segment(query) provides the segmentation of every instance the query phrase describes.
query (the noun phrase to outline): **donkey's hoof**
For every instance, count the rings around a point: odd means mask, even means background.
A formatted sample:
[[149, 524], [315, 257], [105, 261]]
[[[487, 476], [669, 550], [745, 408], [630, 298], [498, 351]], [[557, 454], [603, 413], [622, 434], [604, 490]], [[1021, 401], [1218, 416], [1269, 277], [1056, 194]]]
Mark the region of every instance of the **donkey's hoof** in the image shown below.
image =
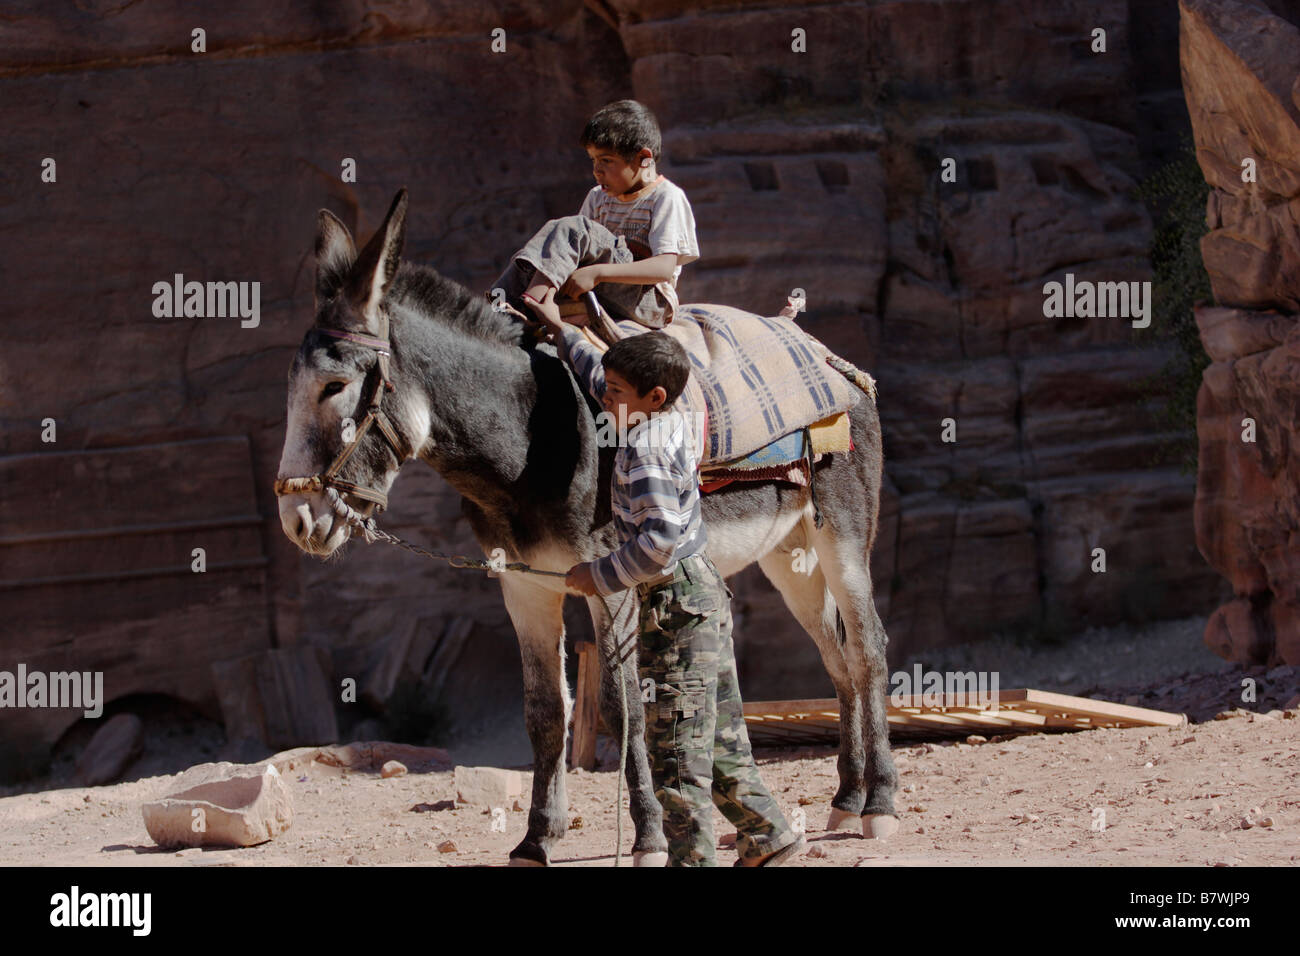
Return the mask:
[[859, 826], [859, 814], [832, 807], [825, 829], [829, 832], [840, 830], [856, 830]]
[[666, 867], [668, 864], [668, 853], [665, 851], [635, 851], [633, 855], [633, 863], [634, 867]]
[[525, 857], [510, 857], [508, 866], [513, 867], [547, 867], [545, 863]]
[[886, 840], [898, 831], [900, 824], [897, 817], [889, 814], [869, 814], [861, 816], [862, 835], [868, 839]]

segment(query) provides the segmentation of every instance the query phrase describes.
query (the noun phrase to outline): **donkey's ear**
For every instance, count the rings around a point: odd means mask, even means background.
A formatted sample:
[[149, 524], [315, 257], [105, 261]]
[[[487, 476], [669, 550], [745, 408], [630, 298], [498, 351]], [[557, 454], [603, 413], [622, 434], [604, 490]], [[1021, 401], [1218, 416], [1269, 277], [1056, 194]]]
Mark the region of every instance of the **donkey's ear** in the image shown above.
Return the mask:
[[361, 252], [348, 281], [347, 294], [362, 315], [370, 334], [378, 334], [378, 308], [398, 269], [404, 241], [407, 204], [407, 190], [403, 187], [397, 194], [382, 224]]
[[315, 247], [317, 264], [315, 293], [318, 305], [333, 297], [339, 290], [348, 276], [357, 257], [354, 242], [346, 226], [335, 216], [326, 209], [321, 209], [318, 215], [318, 230]]

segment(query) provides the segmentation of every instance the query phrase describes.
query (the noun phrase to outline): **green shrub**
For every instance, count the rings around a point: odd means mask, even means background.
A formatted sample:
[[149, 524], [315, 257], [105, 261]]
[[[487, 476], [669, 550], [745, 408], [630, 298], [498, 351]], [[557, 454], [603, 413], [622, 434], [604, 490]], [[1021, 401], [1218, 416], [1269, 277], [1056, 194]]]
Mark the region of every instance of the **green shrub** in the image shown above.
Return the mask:
[[1175, 440], [1158, 448], [1148, 464], [1178, 463], [1185, 474], [1197, 472], [1196, 400], [1204, 370], [1211, 362], [1201, 343], [1193, 312], [1196, 303], [1213, 299], [1210, 283], [1200, 255], [1200, 239], [1206, 234], [1205, 209], [1210, 188], [1197, 164], [1194, 145], [1186, 138], [1177, 158], [1162, 167], [1141, 183], [1134, 195], [1149, 207], [1155, 227], [1150, 252], [1153, 277], [1152, 346], [1173, 343], [1178, 350], [1158, 374], [1143, 379], [1139, 384], [1147, 399], [1165, 399], [1156, 416], [1156, 426], [1173, 434]]

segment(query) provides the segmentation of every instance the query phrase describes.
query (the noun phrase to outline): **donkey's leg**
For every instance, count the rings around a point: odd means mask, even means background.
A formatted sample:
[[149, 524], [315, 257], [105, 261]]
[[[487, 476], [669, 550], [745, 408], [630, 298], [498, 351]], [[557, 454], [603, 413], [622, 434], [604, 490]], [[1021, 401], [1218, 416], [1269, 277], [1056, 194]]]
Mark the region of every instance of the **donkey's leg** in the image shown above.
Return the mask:
[[567, 831], [567, 800], [564, 761], [567, 726], [571, 708], [564, 671], [563, 595], [523, 580], [523, 574], [504, 573], [500, 579], [506, 607], [517, 633], [522, 657], [525, 702], [525, 724], [533, 749], [533, 784], [526, 836], [510, 853], [511, 865], [548, 865], [551, 848]]
[[[780, 546], [759, 559], [760, 568], [782, 595], [789, 610], [814, 640], [837, 692], [840, 716], [840, 751], [837, 762], [840, 784], [833, 801], [826, 829], [858, 828], [869, 790], [865, 774], [866, 763], [861, 712], [865, 705], [858, 685], [852, 678], [842, 649], [836, 605], [827, 588], [823, 571], [809, 551], [801, 521]], [[797, 547], [805, 549], [797, 570], [792, 550]]]
[[[622, 598], [612, 597], [607, 600], [616, 619], [608, 623], [606, 611], [597, 597], [589, 599], [601, 660], [600, 705], [605, 722], [617, 739], [621, 739], [622, 711], [619, 682], [620, 675], [628, 713], [626, 776], [629, 797], [629, 807], [635, 829], [633, 852], [635, 866], [666, 866], [668, 845], [662, 828], [662, 807], [656, 797], [644, 737], [644, 711], [638, 679], [637, 649], [637, 623], [639, 604], [634, 591], [628, 591]], [[620, 657], [623, 661], [621, 673], [619, 669]]]
[[813, 532], [814, 545], [829, 588], [839, 609], [845, 632], [843, 646], [844, 656], [861, 708], [857, 713], [865, 743], [865, 776], [868, 786], [861, 822], [863, 836], [885, 838], [897, 830], [899, 824], [892, 801], [898, 781], [889, 743], [886, 700], [888, 677], [886, 655], [887, 635], [875, 608], [867, 555], [863, 555], [863, 537], [859, 529], [850, 529], [848, 534], [837, 534], [834, 520], [830, 520], [819, 530]]

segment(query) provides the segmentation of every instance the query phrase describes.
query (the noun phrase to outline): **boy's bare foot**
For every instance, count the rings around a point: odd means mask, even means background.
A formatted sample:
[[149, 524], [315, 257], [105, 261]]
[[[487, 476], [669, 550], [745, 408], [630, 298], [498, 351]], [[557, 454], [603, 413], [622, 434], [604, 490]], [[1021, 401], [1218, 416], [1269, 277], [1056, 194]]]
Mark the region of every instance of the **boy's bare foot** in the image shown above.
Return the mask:
[[548, 278], [539, 271], [535, 271], [531, 281], [524, 293], [539, 302], [544, 300], [548, 289], [555, 289], [556, 287]]

